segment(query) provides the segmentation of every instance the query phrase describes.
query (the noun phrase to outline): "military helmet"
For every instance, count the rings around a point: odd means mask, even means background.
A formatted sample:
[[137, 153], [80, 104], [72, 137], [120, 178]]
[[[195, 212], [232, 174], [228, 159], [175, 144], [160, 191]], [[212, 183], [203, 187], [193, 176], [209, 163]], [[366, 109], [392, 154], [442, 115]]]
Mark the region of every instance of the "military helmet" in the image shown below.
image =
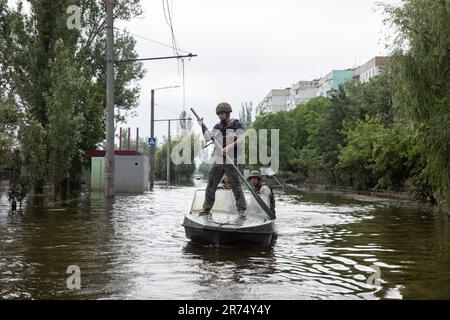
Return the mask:
[[248, 178], [249, 181], [252, 177], [258, 177], [256, 178], [261, 179], [261, 174], [259, 170], [252, 170], [249, 175]]
[[232, 111], [232, 109], [229, 103], [225, 102], [221, 102], [223, 103], [219, 103], [216, 108], [216, 113], [217, 115], [221, 112], [231, 113]]

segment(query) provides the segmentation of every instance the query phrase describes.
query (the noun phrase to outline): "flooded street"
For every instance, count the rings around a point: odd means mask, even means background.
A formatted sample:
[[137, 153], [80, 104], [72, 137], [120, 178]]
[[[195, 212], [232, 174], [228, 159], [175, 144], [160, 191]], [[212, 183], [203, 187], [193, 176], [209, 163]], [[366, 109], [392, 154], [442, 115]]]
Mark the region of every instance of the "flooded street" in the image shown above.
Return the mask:
[[[203, 246], [189, 242], [182, 227], [183, 215], [189, 211], [194, 191], [205, 184], [194, 187], [158, 187], [155, 192], [138, 195], [118, 195], [113, 201], [106, 201], [101, 194], [82, 193], [79, 199], [56, 205], [26, 206], [21, 214], [11, 212], [4, 189], [0, 192], [0, 299], [266, 299], [414, 299], [450, 299], [450, 245], [449, 222], [447, 217], [386, 204], [357, 201], [324, 194], [287, 195], [277, 193], [277, 220], [278, 238], [272, 247], [253, 247], [243, 248]], [[81, 290], [68, 290], [66, 284], [66, 271], [69, 265], [79, 266], [81, 273]]]

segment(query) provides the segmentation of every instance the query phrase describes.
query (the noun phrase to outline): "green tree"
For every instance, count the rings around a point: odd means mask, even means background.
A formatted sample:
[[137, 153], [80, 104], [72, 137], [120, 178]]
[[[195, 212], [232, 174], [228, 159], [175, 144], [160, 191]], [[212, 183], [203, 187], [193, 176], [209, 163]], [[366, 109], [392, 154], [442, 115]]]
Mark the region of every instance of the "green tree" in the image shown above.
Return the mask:
[[311, 100], [306, 103], [299, 106], [292, 111], [295, 122], [295, 142], [294, 147], [296, 150], [295, 157], [291, 158], [290, 162], [302, 178], [308, 178], [313, 179], [326, 169], [326, 165], [324, 161], [322, 152], [319, 145], [321, 131], [325, 125], [325, 118], [329, 112], [331, 107], [329, 98], [320, 97]]
[[21, 111], [14, 101], [14, 94], [12, 94], [12, 89], [7, 80], [8, 71], [8, 67], [4, 62], [7, 58], [9, 53], [8, 42], [8, 38], [2, 35], [7, 35], [11, 19], [9, 9], [6, 0], [0, 0], [0, 171], [6, 167], [11, 168], [14, 156], [14, 150], [17, 149], [17, 130], [20, 124], [22, 115]]
[[[2, 37], [0, 37], [0, 56], [1, 84], [5, 84], [19, 109], [26, 115], [23, 119], [24, 124], [21, 145], [29, 167], [47, 167], [47, 163], [55, 163], [53, 148], [54, 138], [50, 139], [58, 130], [58, 116], [55, 116], [56, 105], [67, 102], [73, 110], [73, 114], [80, 117], [81, 125], [77, 125], [73, 137], [82, 136], [82, 139], [76, 139], [75, 153], [70, 153], [70, 165], [62, 171], [69, 171], [74, 181], [79, 177], [84, 161], [82, 154], [85, 150], [94, 149], [104, 140], [106, 92], [105, 59], [106, 34], [105, 25], [105, 1], [38, 0], [30, 2], [31, 10], [28, 14], [23, 8], [23, 1], [19, 0], [15, 9], [8, 8], [5, 0], [0, 0], [0, 26]], [[124, 117], [137, 107], [140, 89], [134, 82], [144, 76], [141, 62], [130, 63], [117, 63], [115, 67], [116, 121], [123, 121]], [[135, 50], [136, 41], [128, 34], [117, 31], [115, 35], [115, 48], [114, 55], [116, 60], [133, 59], [137, 57]], [[71, 86], [55, 85], [53, 81], [56, 76], [51, 72], [60, 53], [64, 51], [64, 60], [72, 71], [63, 71], [69, 84], [77, 83], [76, 94], [64, 94], [64, 97], [56, 97], [55, 91], [73, 90]], [[128, 20], [143, 13], [138, 0], [115, 1], [115, 20]], [[82, 13], [82, 30], [69, 30], [66, 25], [67, 15], [67, 7], [72, 4], [79, 5]], [[32, 179], [33, 183], [42, 183], [60, 176], [61, 172], [49, 173], [56, 167], [52, 164], [40, 179]], [[28, 157], [25, 153], [37, 146], [27, 143], [41, 143], [40, 147], [47, 152], [46, 157]], [[36, 133], [43, 131], [43, 137], [36, 138]], [[30, 164], [35, 161], [45, 161], [41, 164]], [[61, 40], [62, 49], [56, 44]], [[27, 135], [33, 133], [33, 138]], [[42, 190], [42, 185], [37, 187]]]
[[21, 128], [20, 138], [22, 142], [26, 147], [21, 149], [22, 157], [29, 183], [34, 187], [36, 193], [42, 193], [44, 184], [47, 178], [48, 169], [47, 162], [47, 156], [46, 131], [38, 120], [32, 118], [27, 120], [26, 124]]
[[450, 26], [450, 4], [448, 0], [405, 0], [401, 6], [387, 6], [386, 11], [390, 16], [389, 21], [397, 28], [398, 32], [393, 45], [393, 53], [392, 66], [395, 89], [394, 103], [398, 116], [403, 119], [410, 121], [416, 133], [416, 140], [426, 158], [426, 171], [429, 175], [430, 182], [438, 189], [441, 196], [446, 199], [450, 207], [450, 80], [450, 38], [449, 34]]
[[[280, 137], [279, 146], [279, 150], [280, 170], [289, 170], [293, 169], [290, 160], [295, 156], [295, 142], [292, 138], [295, 133], [295, 121], [289, 112], [284, 112], [271, 113], [267, 113], [259, 117], [253, 122], [252, 126], [259, 134], [259, 130], [263, 129], [267, 129], [268, 136], [267, 140], [269, 144], [268, 149], [269, 151], [271, 147], [271, 129], [278, 129]], [[259, 136], [257, 146], [250, 146], [250, 140], [246, 145], [246, 152], [248, 155], [248, 148], [254, 148], [258, 153], [259, 151], [257, 147], [259, 144]], [[259, 167], [262, 165], [260, 164], [254, 166]], [[248, 158], [245, 160], [248, 162]]]
[[339, 162], [336, 167], [344, 172], [349, 178], [351, 186], [360, 189], [383, 189], [395, 191], [400, 191], [409, 175], [410, 168], [409, 163], [409, 153], [410, 143], [404, 136], [403, 129], [398, 125], [391, 127], [384, 127], [381, 113], [371, 118], [368, 115], [365, 121], [358, 120], [355, 127], [346, 128], [346, 145], [340, 148]]
[[355, 80], [349, 81], [344, 84], [344, 88], [355, 117], [361, 120], [365, 120], [366, 116], [372, 117], [377, 115], [381, 116], [382, 124], [387, 125], [393, 123], [392, 102], [392, 94], [391, 75], [389, 69], [383, 69], [380, 75], [372, 78], [367, 82], [363, 83]]
[[11, 161], [13, 156], [13, 152], [15, 141], [15, 132], [17, 127], [19, 123], [20, 116], [18, 112], [15, 108], [13, 104], [5, 101], [1, 98], [1, 91], [0, 94], [0, 170], [9, 165]]
[[81, 85], [82, 81], [70, 59], [71, 57], [70, 53], [64, 46], [63, 41], [58, 41], [55, 48], [56, 56], [49, 66], [50, 70], [50, 77], [51, 85], [45, 96], [45, 102], [48, 107], [47, 113], [49, 122], [47, 132], [48, 154], [48, 163], [49, 175], [52, 179], [55, 190], [59, 190], [59, 184], [64, 177], [69, 174], [72, 164], [72, 160], [79, 151], [78, 146], [81, 139], [81, 129], [83, 121], [82, 115], [76, 113], [76, 107], [79, 103], [78, 99], [79, 95], [78, 89]]
[[[195, 151], [201, 149], [199, 148], [200, 142], [200, 136], [191, 132], [187, 137], [185, 136], [180, 136], [173, 139], [170, 143], [170, 152], [172, 153], [176, 145], [181, 142], [182, 139], [188, 139], [190, 142], [191, 153], [190, 156], [190, 163], [184, 163], [175, 165], [170, 158], [170, 170], [171, 168], [170, 174], [172, 181], [177, 181], [190, 180], [195, 171], [195, 160], [198, 156]], [[167, 166], [167, 151], [168, 141], [166, 140], [161, 147], [158, 148], [156, 154], [156, 167], [155, 174], [158, 179], [166, 180]]]
[[343, 121], [353, 121], [353, 115], [349, 100], [343, 87], [340, 87], [339, 90], [332, 93], [331, 98], [316, 98], [299, 107], [302, 111], [304, 119], [303, 123], [306, 131], [306, 139], [307, 143], [300, 149], [297, 164], [307, 168], [316, 175], [318, 174], [330, 180], [332, 184], [336, 184], [336, 176], [335, 167], [338, 162], [339, 151], [337, 146], [345, 144], [345, 135], [343, 132]]
[[[411, 138], [404, 133], [406, 133], [405, 129], [401, 123], [394, 123], [393, 126], [385, 128], [379, 132], [378, 137], [375, 141], [372, 157], [372, 163], [371, 168], [373, 173], [377, 178], [377, 183], [374, 189], [385, 189], [395, 191], [401, 191], [410, 175], [412, 169], [410, 160], [412, 144]], [[380, 117], [380, 124], [382, 123], [381, 114]]]

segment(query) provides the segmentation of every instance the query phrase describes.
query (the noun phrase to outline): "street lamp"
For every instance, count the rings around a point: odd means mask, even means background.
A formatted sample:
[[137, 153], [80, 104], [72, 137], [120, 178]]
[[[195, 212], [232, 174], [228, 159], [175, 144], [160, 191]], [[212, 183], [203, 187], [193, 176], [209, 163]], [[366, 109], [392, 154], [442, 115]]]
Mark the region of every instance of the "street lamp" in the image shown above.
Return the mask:
[[[155, 120], [154, 115], [154, 94], [156, 90], [160, 90], [172, 88], [179, 88], [180, 86], [178, 85], [176, 86], [169, 86], [152, 89], [151, 90], [151, 101], [150, 124], [150, 135], [149, 142], [152, 141], [149, 144], [149, 175], [150, 187], [150, 191], [153, 191], [155, 176], [155, 167], [156, 161], [155, 157], [156, 145], [156, 140], [154, 136], [154, 124]], [[170, 122], [169, 125], [170, 127]]]

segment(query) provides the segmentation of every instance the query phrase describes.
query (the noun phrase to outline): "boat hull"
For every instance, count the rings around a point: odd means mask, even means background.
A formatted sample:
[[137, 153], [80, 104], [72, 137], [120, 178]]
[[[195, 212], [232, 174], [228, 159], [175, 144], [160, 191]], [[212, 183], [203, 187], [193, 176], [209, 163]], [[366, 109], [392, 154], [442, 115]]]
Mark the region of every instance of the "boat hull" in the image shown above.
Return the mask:
[[206, 218], [204, 223], [185, 217], [183, 224], [187, 238], [191, 239], [192, 241], [204, 244], [221, 245], [271, 245], [275, 240], [277, 236], [275, 228], [274, 221], [265, 221], [259, 225], [246, 226], [243, 222], [241, 227], [237, 226], [229, 226], [213, 225], [209, 224]]

